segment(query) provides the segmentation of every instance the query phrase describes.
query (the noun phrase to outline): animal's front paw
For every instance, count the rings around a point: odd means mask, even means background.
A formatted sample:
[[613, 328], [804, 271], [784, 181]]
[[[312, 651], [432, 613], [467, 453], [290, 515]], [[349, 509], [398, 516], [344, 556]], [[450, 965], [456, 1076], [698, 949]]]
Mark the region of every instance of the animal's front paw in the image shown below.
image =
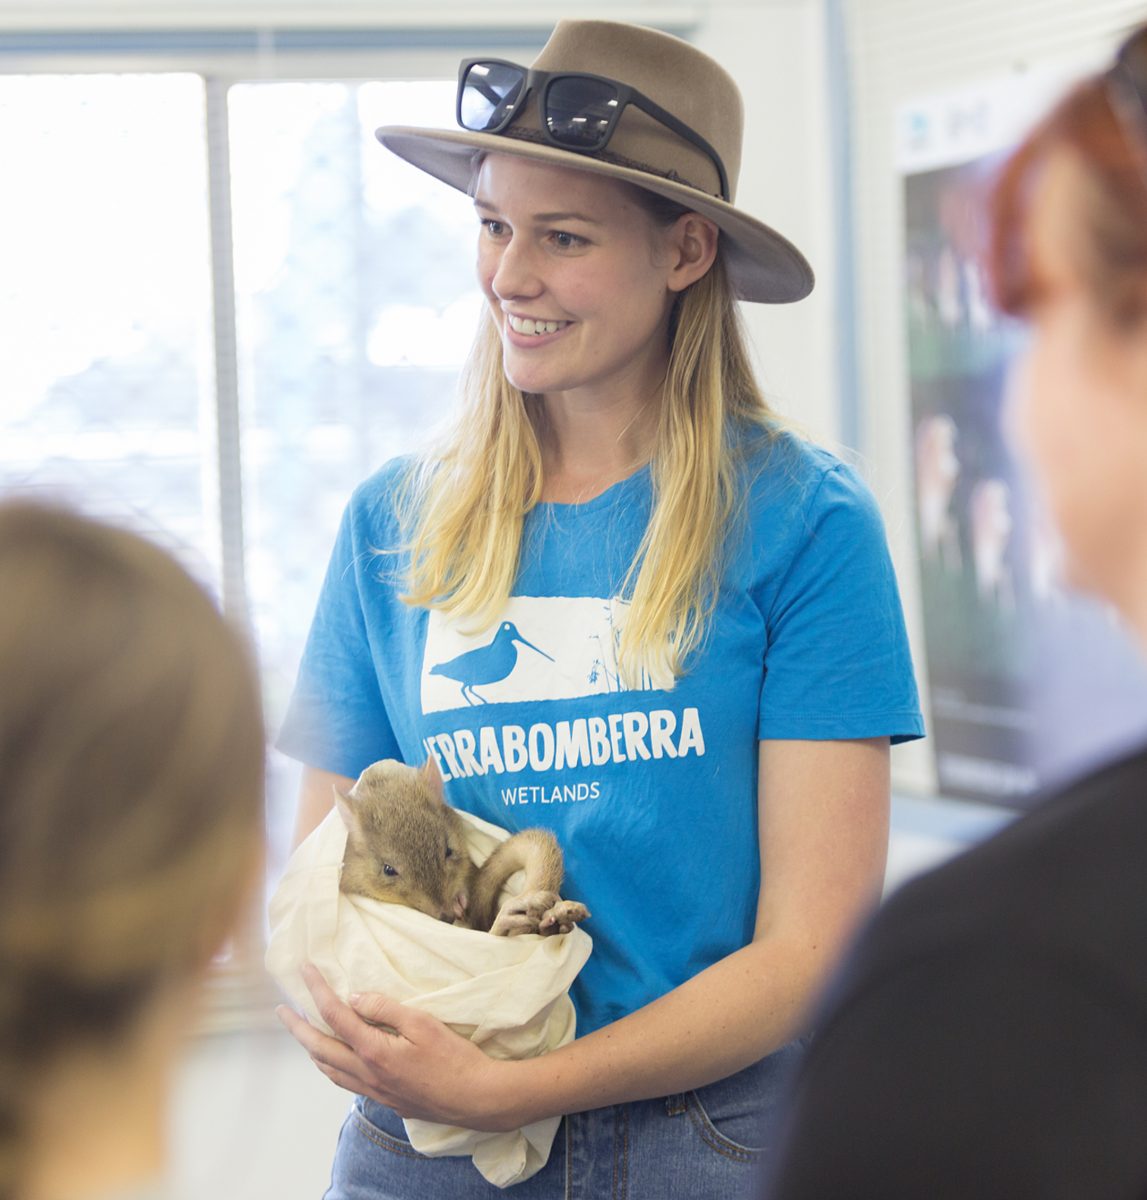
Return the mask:
[[561, 900], [556, 893], [547, 891], [525, 892], [507, 902], [501, 909], [492, 926], [490, 932], [499, 936], [512, 936], [529, 933], [539, 933], [542, 919]]
[[585, 905], [575, 901], [560, 900], [543, 915], [537, 931], [543, 935], [562, 934], [569, 933], [576, 925], [585, 920], [591, 915]]
[[562, 900], [556, 893], [548, 891], [536, 891], [521, 894], [505, 904], [492, 925], [490, 932], [499, 936], [512, 936], [529, 933], [547, 935], [570, 932], [576, 923], [589, 917], [588, 910], [580, 903]]

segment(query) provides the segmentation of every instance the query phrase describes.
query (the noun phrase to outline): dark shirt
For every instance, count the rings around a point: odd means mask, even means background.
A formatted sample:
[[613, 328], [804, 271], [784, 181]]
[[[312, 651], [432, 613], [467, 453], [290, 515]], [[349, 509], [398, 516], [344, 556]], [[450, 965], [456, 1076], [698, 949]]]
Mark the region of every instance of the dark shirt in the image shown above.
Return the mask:
[[1147, 754], [1146, 750], [1097, 772], [1044, 803], [984, 844], [900, 889], [874, 918], [831, 990], [797, 1087], [788, 1132], [775, 1162], [769, 1200], [830, 1200], [859, 1197], [989, 1200], [1147, 1198]]

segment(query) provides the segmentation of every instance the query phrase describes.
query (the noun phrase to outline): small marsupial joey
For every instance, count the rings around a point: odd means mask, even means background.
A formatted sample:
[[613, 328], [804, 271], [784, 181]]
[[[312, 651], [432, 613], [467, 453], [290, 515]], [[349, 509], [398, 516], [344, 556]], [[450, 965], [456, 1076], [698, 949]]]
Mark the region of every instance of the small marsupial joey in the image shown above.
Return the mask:
[[[590, 915], [583, 904], [559, 898], [564, 868], [562, 853], [551, 831], [534, 828], [520, 831], [499, 844], [480, 868], [472, 861], [466, 845], [464, 820], [444, 799], [442, 779], [432, 758], [418, 769], [393, 760], [382, 760], [367, 767], [347, 793], [335, 788], [335, 803], [348, 832], [340, 878], [340, 891], [413, 908], [443, 921], [503, 936], [527, 933], [564, 934]], [[499, 897], [508, 879], [519, 870], [525, 871], [525, 886], [520, 894], [501, 906]]]

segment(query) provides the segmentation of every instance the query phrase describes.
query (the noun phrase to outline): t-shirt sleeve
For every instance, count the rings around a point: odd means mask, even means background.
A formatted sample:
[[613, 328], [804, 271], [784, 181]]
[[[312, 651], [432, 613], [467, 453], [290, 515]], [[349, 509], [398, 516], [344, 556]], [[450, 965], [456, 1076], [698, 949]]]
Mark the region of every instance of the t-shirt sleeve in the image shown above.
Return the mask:
[[356, 496], [344, 512], [305, 647], [291, 700], [277, 740], [278, 749], [310, 766], [355, 778], [368, 764], [383, 758], [402, 758], [379, 685], [361, 595], [363, 584], [377, 578], [371, 564], [378, 560], [377, 549], [360, 529], [359, 502]]
[[889, 736], [895, 743], [923, 736], [924, 730], [898, 589], [880, 514], [872, 494], [851, 468], [840, 462], [825, 472], [805, 509], [796, 518], [801, 524], [793, 555], [766, 614], [767, 642], [757, 730], [761, 739], [850, 739]]

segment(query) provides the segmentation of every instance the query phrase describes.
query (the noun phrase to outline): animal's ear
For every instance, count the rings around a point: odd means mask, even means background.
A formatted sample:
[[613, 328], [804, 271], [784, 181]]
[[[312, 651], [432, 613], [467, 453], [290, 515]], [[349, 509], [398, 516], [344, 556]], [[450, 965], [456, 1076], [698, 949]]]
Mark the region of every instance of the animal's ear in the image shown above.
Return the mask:
[[336, 808], [349, 834], [361, 834], [361, 827], [353, 796], [349, 792], [344, 792], [333, 784], [332, 789]]
[[434, 757], [430, 755], [418, 772], [420, 780], [429, 791], [440, 800], [444, 800], [444, 785]]

